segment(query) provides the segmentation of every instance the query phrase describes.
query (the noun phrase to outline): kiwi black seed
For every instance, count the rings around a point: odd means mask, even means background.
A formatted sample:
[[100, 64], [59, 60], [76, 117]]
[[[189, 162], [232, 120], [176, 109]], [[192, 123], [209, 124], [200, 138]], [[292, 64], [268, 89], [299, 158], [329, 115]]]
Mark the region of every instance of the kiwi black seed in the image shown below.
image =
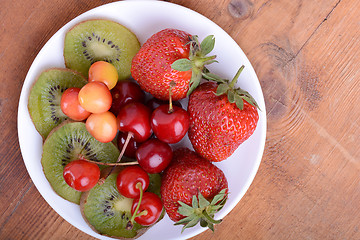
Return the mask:
[[140, 48], [140, 44], [135, 34], [130, 31], [129, 29], [118, 23], [110, 20], [98, 19], [84, 21], [76, 25], [67, 32], [65, 37], [64, 52], [65, 63], [68, 68], [73, 69], [81, 73], [86, 77], [88, 76], [88, 71], [91, 65], [92, 64], [97, 61], [106, 61], [114, 65], [118, 72], [119, 80], [123, 80], [129, 78], [132, 59], [139, 50]]
[[67, 116], [61, 111], [60, 102], [62, 94], [67, 88], [74, 87], [80, 88], [87, 83], [86, 79], [74, 71], [67, 69], [56, 68], [52, 69], [49, 69], [41, 73], [40, 75], [31, 89], [28, 104], [28, 109], [32, 120], [39, 134], [45, 139], [51, 130], [62, 122], [67, 119]]
[[46, 139], [43, 146], [43, 152], [41, 162], [45, 176], [56, 193], [65, 199], [78, 204], [80, 203], [81, 192], [79, 192], [70, 187], [64, 180], [63, 175], [63, 168], [70, 162], [77, 159], [86, 159], [101, 162], [116, 162], [119, 155], [119, 151], [113, 143], [102, 143], [93, 138], [89, 132], [86, 129], [85, 123], [81, 122], [73, 122], [65, 121], [53, 130]]
[[[99, 185], [99, 184], [89, 191], [82, 194], [80, 203], [82, 215], [93, 230], [103, 235], [118, 238], [136, 238], [143, 234], [149, 228], [144, 226], [140, 225], [135, 222], [133, 228], [130, 230], [126, 228], [128, 222], [131, 218], [131, 207], [133, 200], [122, 196], [118, 191], [116, 185], [116, 180], [118, 173], [122, 168], [117, 167], [117, 170], [113, 171], [107, 178], [103, 184]], [[159, 174], [150, 174], [150, 184], [153, 188], [150, 191], [160, 191], [161, 178]], [[102, 174], [105, 175], [109, 168], [102, 170]]]

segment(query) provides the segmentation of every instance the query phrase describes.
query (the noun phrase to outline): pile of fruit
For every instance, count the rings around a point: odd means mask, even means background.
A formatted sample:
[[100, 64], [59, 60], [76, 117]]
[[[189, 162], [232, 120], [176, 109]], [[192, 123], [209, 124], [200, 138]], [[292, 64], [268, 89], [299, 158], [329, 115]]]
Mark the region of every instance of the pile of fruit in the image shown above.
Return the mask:
[[[231, 81], [210, 73], [206, 65], [216, 62], [216, 56], [208, 56], [214, 47], [214, 36], [208, 36], [200, 43], [197, 37], [177, 29], [165, 29], [154, 34], [141, 46], [136, 36], [124, 26], [109, 20], [87, 20], [76, 25], [66, 33], [64, 47], [65, 68], [53, 68], [42, 72], [31, 89], [28, 105], [29, 112], [35, 126], [44, 141], [41, 161], [45, 175], [55, 192], [65, 199], [80, 205], [83, 217], [96, 232], [104, 235], [121, 238], [137, 238], [149, 227], [161, 220], [166, 213], [176, 224], [182, 224], [184, 229], [199, 224], [214, 230], [214, 225], [222, 220], [214, 220], [214, 215], [224, 206], [228, 193], [228, 184], [224, 173], [212, 163], [225, 160], [254, 132], [258, 119], [257, 104], [249, 93], [235, 86], [243, 66]], [[173, 145], [185, 138], [189, 138], [194, 150]], [[188, 98], [187, 110], [183, 108], [180, 100]]]

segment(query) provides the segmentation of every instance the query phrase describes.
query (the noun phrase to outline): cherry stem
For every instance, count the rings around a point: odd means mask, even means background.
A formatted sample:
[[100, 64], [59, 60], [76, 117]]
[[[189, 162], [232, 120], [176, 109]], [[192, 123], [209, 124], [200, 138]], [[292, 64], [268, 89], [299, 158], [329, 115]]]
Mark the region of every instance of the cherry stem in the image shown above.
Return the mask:
[[134, 135], [132, 132], [128, 132], [128, 134], [125, 142], [122, 148], [122, 150], [116, 162], [117, 163], [119, 163], [121, 160], [124, 154], [128, 144], [129, 144], [131, 137], [135, 136]]
[[172, 113], [174, 110], [173, 111], [172, 98], [172, 87], [173, 89], [176, 85], [176, 82], [172, 80], [169, 85], [169, 109], [168, 113]]
[[126, 141], [123, 148], [122, 147], [122, 151], [119, 156], [116, 162], [114, 163], [100, 162], [91, 160], [84, 158], [80, 158], [88, 162], [98, 164], [96, 165], [111, 166], [124, 166], [133, 165], [137, 165], [138, 163], [137, 161], [127, 162], [120, 162], [121, 159], [130, 140], [133, 135], [130, 131], [127, 137]]
[[137, 161], [127, 162], [120, 162], [122, 163], [117, 162], [113, 163], [99, 162], [91, 160], [85, 159], [84, 159], [85, 161], [99, 165], [106, 166], [122, 166], [137, 165], [138, 163]]
[[127, 146], [130, 140], [133, 135], [133, 133], [129, 131], [125, 142], [122, 148], [122, 150], [116, 162], [114, 163], [105, 163], [99, 164], [99, 162], [96, 162], [97, 164], [102, 165], [112, 166], [111, 170], [110, 170], [106, 176], [102, 177], [99, 181], [100, 184], [104, 183], [105, 179], [112, 173], [116, 166], [123, 165], [134, 165], [139, 163], [137, 161], [124, 163], [120, 163], [121, 160], [125, 152]]
[[139, 211], [143, 195], [143, 190], [141, 182], [139, 182], [136, 184], [136, 188], [139, 189], [140, 193], [139, 200], [135, 210], [131, 218], [127, 224], [126, 228], [128, 229], [132, 229], [135, 218], [140, 216], [148, 214], [147, 213], [146, 209], [138, 214], [136, 213]]

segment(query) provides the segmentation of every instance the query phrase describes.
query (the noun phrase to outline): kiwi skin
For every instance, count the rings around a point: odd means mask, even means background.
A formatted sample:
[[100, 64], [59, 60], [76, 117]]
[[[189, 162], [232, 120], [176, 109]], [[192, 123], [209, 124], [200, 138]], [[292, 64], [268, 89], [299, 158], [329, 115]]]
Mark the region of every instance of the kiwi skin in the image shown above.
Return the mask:
[[[82, 194], [80, 200], [80, 205], [81, 213], [84, 219], [93, 231], [102, 235], [118, 239], [128, 239], [130, 238], [115, 236], [109, 235], [101, 233], [90, 223], [85, 215], [84, 211], [84, 207], [87, 202], [87, 199], [89, 195], [91, 190], [90, 191], [84, 192]], [[112, 171], [110, 175], [117, 175], [121, 170], [125, 168], [125, 166], [116, 166], [113, 170], [112, 167], [108, 167], [102, 170], [101, 173], [101, 177], [99, 178], [105, 177], [108, 175], [110, 171]], [[135, 239], [139, 237], [145, 233], [149, 228], [156, 224], [155, 222], [153, 225], [149, 226], [144, 226], [136, 231], [136, 236], [130, 239]], [[158, 221], [157, 222], [161, 220], [163, 217], [165, 213], [164, 208], [163, 211]]]

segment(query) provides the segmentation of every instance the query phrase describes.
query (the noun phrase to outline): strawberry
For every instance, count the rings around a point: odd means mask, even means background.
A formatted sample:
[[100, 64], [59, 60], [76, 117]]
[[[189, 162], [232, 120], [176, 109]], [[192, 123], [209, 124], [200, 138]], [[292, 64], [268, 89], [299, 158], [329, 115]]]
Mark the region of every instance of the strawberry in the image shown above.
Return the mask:
[[174, 151], [172, 162], [165, 170], [162, 177], [161, 191], [161, 195], [164, 207], [170, 219], [176, 222], [175, 224], [185, 224], [183, 229], [194, 226], [199, 222], [203, 227], [207, 226], [214, 231], [213, 225], [222, 221], [213, 219], [215, 213], [221, 209], [227, 199], [228, 185], [227, 180], [223, 172], [209, 161], [201, 157], [193, 151], [187, 148], [181, 148]]
[[132, 61], [131, 72], [133, 78], [138, 82], [142, 89], [151, 94], [158, 99], [165, 100], [169, 99], [169, 85], [172, 80], [176, 85], [172, 90], [172, 96], [173, 100], [178, 100], [186, 97], [188, 92], [196, 88], [199, 84], [202, 76], [202, 72], [206, 70], [204, 65], [215, 62], [215, 56], [205, 57], [214, 47], [215, 41], [212, 35], [205, 38], [203, 42], [199, 44], [196, 36], [192, 36], [188, 33], [177, 29], [165, 29], [151, 36], [143, 45]]
[[191, 94], [189, 99], [188, 110], [190, 117], [190, 126], [188, 134], [190, 140], [196, 152], [206, 159], [216, 162], [224, 160], [231, 156], [238, 146], [250, 137], [256, 128], [259, 117], [258, 115], [256, 102], [249, 93], [239, 88], [233, 88], [243, 68], [241, 67], [232, 81], [222, 79], [212, 74], [207, 75], [210, 79], [220, 83], [218, 86], [215, 82], [207, 82], [202, 84]]

